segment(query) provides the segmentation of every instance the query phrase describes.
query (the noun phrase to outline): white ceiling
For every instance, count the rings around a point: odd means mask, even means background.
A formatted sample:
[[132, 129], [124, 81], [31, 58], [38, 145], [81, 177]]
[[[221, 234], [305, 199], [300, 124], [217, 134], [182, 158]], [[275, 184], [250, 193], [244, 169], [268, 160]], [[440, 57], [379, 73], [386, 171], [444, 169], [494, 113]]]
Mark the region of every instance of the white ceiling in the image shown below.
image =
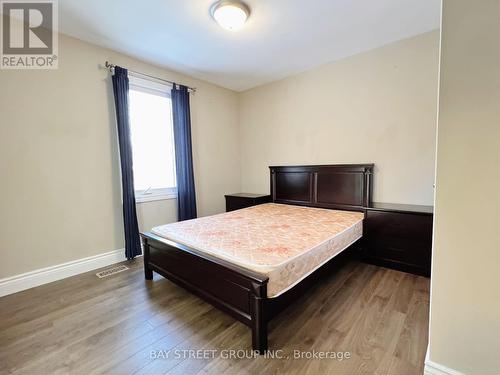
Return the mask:
[[440, 0], [245, 0], [253, 12], [244, 28], [236, 32], [225, 31], [215, 23], [209, 14], [209, 8], [214, 0], [62, 0], [59, 4], [60, 31], [83, 40], [123, 52], [130, 55], [234, 90], [241, 91], [303, 71], [319, 65], [438, 28], [440, 16]]

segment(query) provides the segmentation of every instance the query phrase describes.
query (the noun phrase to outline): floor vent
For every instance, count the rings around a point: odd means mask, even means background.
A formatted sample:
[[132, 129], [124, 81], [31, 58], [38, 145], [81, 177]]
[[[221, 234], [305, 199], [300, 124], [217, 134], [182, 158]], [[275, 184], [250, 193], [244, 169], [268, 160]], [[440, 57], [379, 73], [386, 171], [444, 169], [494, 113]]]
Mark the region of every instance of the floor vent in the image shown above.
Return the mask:
[[96, 272], [96, 276], [100, 278], [104, 278], [121, 272], [128, 270], [129, 268], [123, 265], [119, 265], [121, 266], [117, 266], [106, 269], [97, 273]]

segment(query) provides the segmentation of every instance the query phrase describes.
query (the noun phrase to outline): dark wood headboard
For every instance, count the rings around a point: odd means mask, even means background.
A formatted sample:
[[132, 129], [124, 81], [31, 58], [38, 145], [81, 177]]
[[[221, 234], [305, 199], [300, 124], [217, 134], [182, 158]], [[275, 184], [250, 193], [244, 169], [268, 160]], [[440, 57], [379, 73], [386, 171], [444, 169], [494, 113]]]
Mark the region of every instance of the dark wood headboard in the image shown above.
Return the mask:
[[302, 205], [314, 207], [363, 211], [372, 202], [372, 180], [374, 164], [345, 164], [341, 165], [321, 165], [299, 166], [270, 166], [271, 184], [271, 196], [273, 202], [280, 203]]

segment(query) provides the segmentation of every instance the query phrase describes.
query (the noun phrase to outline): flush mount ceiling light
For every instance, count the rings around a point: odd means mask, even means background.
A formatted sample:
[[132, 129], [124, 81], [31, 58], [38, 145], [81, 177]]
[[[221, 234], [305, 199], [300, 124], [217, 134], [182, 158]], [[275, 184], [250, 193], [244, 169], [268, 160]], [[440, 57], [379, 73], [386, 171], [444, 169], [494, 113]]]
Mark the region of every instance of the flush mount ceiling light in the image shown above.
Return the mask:
[[210, 9], [210, 12], [215, 21], [222, 27], [229, 30], [234, 31], [239, 29], [243, 27], [250, 14], [250, 10], [248, 6], [241, 1], [233, 0], [221, 0], [213, 4]]

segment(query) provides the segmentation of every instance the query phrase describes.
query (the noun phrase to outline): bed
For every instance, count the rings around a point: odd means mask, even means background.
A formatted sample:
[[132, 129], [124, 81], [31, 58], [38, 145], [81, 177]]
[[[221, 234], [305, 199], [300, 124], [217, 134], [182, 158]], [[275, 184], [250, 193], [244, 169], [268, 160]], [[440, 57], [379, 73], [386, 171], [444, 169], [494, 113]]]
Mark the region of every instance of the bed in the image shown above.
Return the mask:
[[260, 205], [231, 212], [157, 227], [150, 232], [141, 234], [144, 247], [144, 267], [146, 279], [151, 280], [154, 271], [206, 300], [252, 328], [252, 348], [262, 353], [267, 350], [267, 325], [270, 320], [307, 290], [328, 267], [354, 248], [360, 246], [365, 209], [371, 201], [373, 164], [351, 164], [345, 165], [301, 166], [270, 166], [270, 174], [272, 203]]

